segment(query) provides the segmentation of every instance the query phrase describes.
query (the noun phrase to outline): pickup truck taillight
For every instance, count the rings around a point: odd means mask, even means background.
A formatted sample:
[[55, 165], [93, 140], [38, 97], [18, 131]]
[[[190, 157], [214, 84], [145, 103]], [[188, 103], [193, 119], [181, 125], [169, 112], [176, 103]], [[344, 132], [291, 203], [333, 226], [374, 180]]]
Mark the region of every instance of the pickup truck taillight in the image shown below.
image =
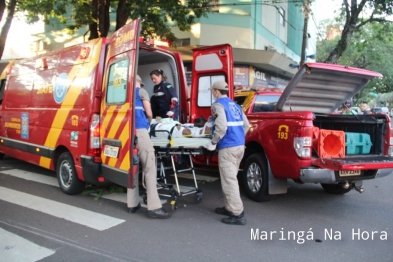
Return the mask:
[[388, 153], [389, 156], [393, 156], [393, 138], [391, 135], [390, 140], [390, 141]]
[[89, 155], [99, 157], [100, 155], [100, 118], [98, 114], [93, 114], [90, 123], [90, 140], [89, 151]]
[[311, 158], [312, 148], [312, 127], [296, 127], [295, 129], [294, 136], [294, 140], [293, 145], [296, 152], [299, 157], [304, 158]]

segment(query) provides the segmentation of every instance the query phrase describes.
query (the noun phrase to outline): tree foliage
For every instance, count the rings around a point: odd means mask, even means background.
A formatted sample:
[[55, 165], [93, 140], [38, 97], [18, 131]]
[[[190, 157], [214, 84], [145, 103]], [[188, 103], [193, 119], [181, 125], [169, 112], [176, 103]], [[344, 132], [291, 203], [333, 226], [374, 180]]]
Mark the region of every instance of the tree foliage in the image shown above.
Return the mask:
[[17, 0], [9, 0], [7, 4], [4, 0], [0, 0], [0, 16], [2, 20], [4, 16], [5, 11], [7, 14], [5, 20], [1, 28], [0, 37], [0, 57], [1, 57], [4, 51], [4, 49], [8, 33], [10, 29], [12, 21], [16, 8], [17, 4]]
[[145, 18], [142, 30], [142, 35], [148, 37], [156, 37], [165, 38], [172, 41], [176, 39], [171, 30], [171, 26], [176, 26], [182, 31], [189, 31], [192, 24], [195, 23], [196, 18], [206, 16], [209, 9], [209, 0], [189, 0], [183, 5], [181, 1], [175, 0], [108, 0], [46, 0], [42, 1], [36, 0], [30, 0], [24, 1], [20, 4], [20, 9], [27, 11], [28, 17], [28, 21], [33, 22], [37, 20], [40, 15], [44, 17], [45, 21], [49, 22], [51, 18], [55, 17], [69, 29], [74, 30], [84, 26], [89, 26], [90, 32], [90, 39], [107, 36], [109, 32], [110, 22], [110, 13], [116, 13], [116, 30], [125, 25], [128, 19]]
[[177, 26], [182, 31], [189, 31], [196, 19], [207, 15], [209, 11], [209, 0], [189, 0], [184, 2], [177, 0], [67, 0], [25, 0], [21, 1], [13, 0], [6, 1], [0, 0], [0, 17], [4, 16], [5, 10], [7, 13], [6, 21], [2, 26], [0, 34], [0, 57], [2, 56], [8, 32], [15, 12], [25, 12], [27, 23], [33, 23], [43, 19], [46, 23], [50, 23], [53, 18], [57, 18], [71, 32], [84, 26], [88, 26], [90, 33], [89, 39], [108, 36], [110, 25], [110, 13], [116, 13], [116, 30], [125, 25], [128, 19], [144, 18], [145, 22], [142, 25], [142, 36], [154, 38], [159, 37], [172, 42], [176, 39], [174, 35], [171, 31], [171, 27]]
[[354, 34], [359, 31], [365, 26], [372, 23], [376, 23], [387, 24], [392, 22], [385, 17], [392, 15], [393, 4], [393, 0], [343, 0], [342, 6], [339, 12], [339, 16], [336, 18], [336, 22], [341, 22], [343, 26], [341, 37], [338, 41], [337, 44], [326, 59], [325, 62], [334, 63], [336, 64], [347, 48]]
[[[381, 79], [376, 79], [371, 82], [360, 92], [354, 97], [358, 100], [362, 100], [369, 101], [373, 98], [371, 93], [382, 93], [393, 92], [393, 24], [387, 23], [383, 24], [376, 22], [365, 25], [355, 33], [354, 33], [346, 49], [338, 59], [336, 63], [370, 70], [380, 72], [384, 77]], [[338, 36], [334, 39], [330, 40], [322, 40], [317, 43], [318, 59], [322, 61], [328, 57], [340, 41], [340, 36]], [[324, 23], [326, 26], [326, 21]]]

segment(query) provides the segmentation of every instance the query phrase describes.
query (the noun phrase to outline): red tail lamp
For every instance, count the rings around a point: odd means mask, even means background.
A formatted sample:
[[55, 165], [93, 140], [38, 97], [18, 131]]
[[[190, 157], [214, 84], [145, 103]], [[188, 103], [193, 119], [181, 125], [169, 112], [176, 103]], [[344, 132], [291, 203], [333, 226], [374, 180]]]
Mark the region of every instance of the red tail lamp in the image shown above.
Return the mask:
[[339, 158], [345, 156], [345, 132], [343, 131], [329, 130], [319, 129], [319, 133], [314, 131], [315, 138], [313, 142], [313, 147], [317, 150], [318, 154], [321, 158]]

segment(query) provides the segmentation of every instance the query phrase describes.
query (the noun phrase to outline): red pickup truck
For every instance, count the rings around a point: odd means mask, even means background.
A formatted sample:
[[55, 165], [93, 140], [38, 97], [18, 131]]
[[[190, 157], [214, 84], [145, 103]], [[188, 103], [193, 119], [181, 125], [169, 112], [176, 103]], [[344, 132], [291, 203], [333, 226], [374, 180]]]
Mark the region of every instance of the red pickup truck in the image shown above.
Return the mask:
[[[393, 132], [390, 118], [387, 114], [369, 115], [343, 115], [331, 114], [342, 102], [350, 99], [357, 93], [371, 80], [382, 75], [378, 73], [356, 68], [322, 63], [306, 63], [299, 69], [282, 93], [262, 91], [246, 92], [235, 92], [235, 88], [230, 88], [229, 96], [242, 105], [250, 123], [251, 127], [246, 136], [246, 148], [239, 176], [248, 196], [254, 201], [268, 201], [272, 195], [287, 193], [287, 180], [291, 179], [299, 183], [320, 183], [325, 191], [334, 194], [344, 194], [353, 189], [363, 192], [362, 181], [387, 176], [393, 172]], [[194, 50], [193, 78], [190, 105], [191, 119], [201, 116], [209, 117], [210, 107], [213, 100], [207, 89], [216, 80], [225, 80], [230, 86], [233, 81], [232, 59], [230, 46], [224, 45], [219, 48], [202, 48]]]

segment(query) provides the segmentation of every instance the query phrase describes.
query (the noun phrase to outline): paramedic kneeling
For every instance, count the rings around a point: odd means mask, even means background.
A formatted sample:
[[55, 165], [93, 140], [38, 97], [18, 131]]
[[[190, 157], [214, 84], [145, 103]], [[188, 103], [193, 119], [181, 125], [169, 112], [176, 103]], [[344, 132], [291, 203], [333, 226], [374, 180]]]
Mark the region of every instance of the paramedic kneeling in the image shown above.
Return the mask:
[[[153, 145], [150, 139], [149, 132], [148, 134], [149, 123], [152, 119], [152, 114], [148, 94], [145, 89], [139, 88], [144, 85], [138, 74], [136, 77], [135, 93], [136, 97], [135, 114], [135, 126], [136, 124], [138, 143], [137, 142], [138, 154], [142, 167], [143, 172], [142, 179], [146, 181], [147, 198], [148, 216], [154, 218], [169, 218], [171, 215], [163, 209], [157, 191], [157, 174], [155, 162], [155, 155]], [[134, 189], [127, 188], [127, 202], [128, 210], [130, 213], [134, 213], [140, 208], [139, 197], [139, 192], [138, 181]]]
[[209, 89], [216, 100], [212, 105], [212, 114], [214, 118], [214, 130], [212, 138], [204, 147], [213, 152], [218, 146], [218, 161], [225, 207], [218, 208], [214, 209], [217, 214], [229, 216], [222, 219], [222, 223], [237, 225], [245, 225], [246, 221], [244, 214], [244, 209], [240, 194], [237, 176], [239, 166], [244, 154], [245, 135], [250, 128], [249, 123], [240, 106], [227, 97], [228, 91], [228, 84], [223, 81], [217, 81]]

